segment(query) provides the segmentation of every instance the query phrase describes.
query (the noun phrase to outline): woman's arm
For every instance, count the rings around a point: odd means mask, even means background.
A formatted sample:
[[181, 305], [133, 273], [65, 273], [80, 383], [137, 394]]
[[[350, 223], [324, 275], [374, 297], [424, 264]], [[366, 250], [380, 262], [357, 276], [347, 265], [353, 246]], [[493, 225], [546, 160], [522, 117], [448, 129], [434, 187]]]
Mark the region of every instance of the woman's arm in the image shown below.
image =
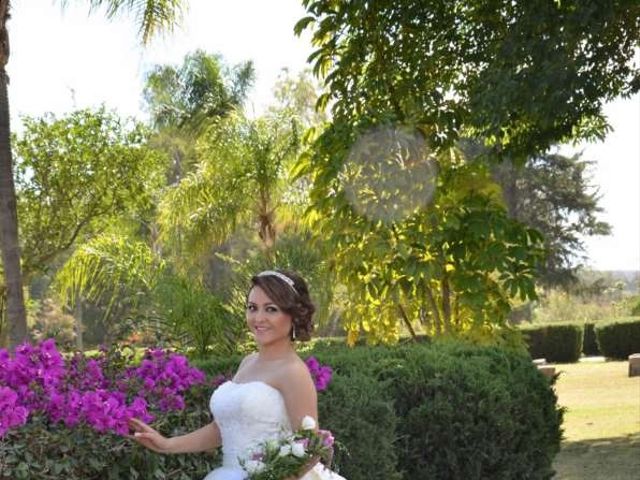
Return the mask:
[[170, 438], [165, 437], [148, 425], [141, 421], [136, 419], [131, 419], [130, 423], [134, 431], [134, 435], [129, 437], [146, 447], [156, 452], [166, 454], [193, 453], [213, 450], [221, 445], [221, 435], [218, 427], [215, 421], [197, 430], [187, 434]]
[[[308, 369], [303, 363], [293, 366], [286, 371], [286, 380], [280, 385], [280, 390], [283, 396], [289, 419], [293, 430], [299, 430], [302, 425], [302, 419], [306, 416], [311, 416], [317, 422], [317, 392], [314, 384]], [[296, 477], [292, 477], [285, 480], [297, 480], [303, 478], [320, 461], [320, 457], [313, 457], [303, 467]]]
[[302, 424], [302, 419], [306, 416], [310, 416], [317, 422], [317, 392], [307, 366], [302, 361], [298, 364], [295, 364], [288, 368], [283, 373], [282, 379], [278, 386], [284, 399], [287, 412], [291, 426], [294, 431], [300, 429]]

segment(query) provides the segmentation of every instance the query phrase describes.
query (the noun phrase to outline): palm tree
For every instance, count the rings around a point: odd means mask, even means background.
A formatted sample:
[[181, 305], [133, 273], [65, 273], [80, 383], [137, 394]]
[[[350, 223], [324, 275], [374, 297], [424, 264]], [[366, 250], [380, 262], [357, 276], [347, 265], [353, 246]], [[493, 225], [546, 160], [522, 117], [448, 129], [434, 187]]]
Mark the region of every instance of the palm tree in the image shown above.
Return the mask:
[[[9, 40], [7, 28], [7, 22], [10, 16], [10, 0], [0, 0], [0, 248], [4, 270], [7, 300], [7, 318], [9, 326], [9, 345], [17, 345], [27, 338], [26, 314], [24, 303], [21, 271], [15, 189], [13, 178], [12, 156], [10, 141], [10, 121], [7, 86], [8, 79], [5, 67], [9, 59]], [[124, 12], [132, 13], [138, 22], [142, 44], [147, 44], [154, 34], [161, 31], [170, 31], [181, 15], [185, 0], [87, 0], [92, 11], [104, 7], [108, 18], [112, 18]], [[62, 0], [64, 6], [68, 0]]]
[[292, 185], [286, 180], [288, 170], [299, 149], [300, 138], [296, 121], [279, 116], [265, 117], [251, 120], [236, 112], [212, 125], [201, 135], [196, 146], [199, 158], [196, 169], [167, 191], [159, 206], [159, 225], [166, 244], [176, 249], [184, 260], [197, 261], [213, 247], [222, 245], [230, 238], [238, 226], [248, 226], [258, 235], [265, 257], [272, 258], [277, 231], [276, 212], [286, 216], [287, 205], [291, 203], [284, 198], [293, 194], [286, 189]]
[[147, 76], [143, 93], [153, 126], [157, 134], [151, 143], [169, 154], [172, 164], [168, 177], [169, 184], [177, 183], [193, 166], [195, 154], [193, 147], [199, 135], [203, 133], [210, 124], [236, 110], [240, 110], [255, 77], [253, 63], [249, 61], [232, 67], [226, 66], [221, 56], [208, 54], [200, 49], [185, 56], [182, 65], [176, 67], [172, 65], [156, 65]]

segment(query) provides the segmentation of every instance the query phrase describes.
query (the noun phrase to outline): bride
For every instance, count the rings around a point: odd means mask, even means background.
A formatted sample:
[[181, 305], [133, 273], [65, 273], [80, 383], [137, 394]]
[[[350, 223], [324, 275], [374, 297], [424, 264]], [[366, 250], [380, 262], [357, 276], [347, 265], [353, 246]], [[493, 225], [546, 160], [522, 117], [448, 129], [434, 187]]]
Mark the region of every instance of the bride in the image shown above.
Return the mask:
[[[170, 438], [165, 437], [148, 425], [136, 419], [131, 420], [135, 441], [158, 453], [184, 453], [210, 451], [221, 445], [223, 452], [223, 465], [208, 474], [204, 480], [244, 480], [248, 474], [240, 467], [240, 459], [247, 459], [252, 448], [266, 441], [300, 428], [304, 416], [310, 416], [317, 422], [317, 393], [309, 371], [294, 349], [293, 340], [309, 341], [312, 328], [312, 318], [315, 308], [311, 301], [306, 283], [299, 275], [288, 271], [264, 271], [252, 278], [246, 306], [246, 322], [254, 336], [259, 350], [243, 359], [233, 379], [221, 385], [212, 395], [210, 406], [214, 419], [211, 423], [189, 434]], [[312, 462], [306, 466], [300, 480], [345, 480], [341, 477], [321, 464]]]

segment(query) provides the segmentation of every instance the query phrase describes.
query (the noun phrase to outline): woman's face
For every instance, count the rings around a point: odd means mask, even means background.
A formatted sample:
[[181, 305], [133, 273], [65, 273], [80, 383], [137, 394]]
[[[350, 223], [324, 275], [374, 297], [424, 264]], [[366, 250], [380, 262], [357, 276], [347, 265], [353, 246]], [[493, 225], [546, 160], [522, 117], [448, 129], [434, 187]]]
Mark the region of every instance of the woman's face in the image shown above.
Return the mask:
[[246, 314], [246, 320], [249, 328], [254, 335], [256, 342], [260, 345], [266, 345], [285, 340], [289, 341], [292, 324], [292, 316], [282, 311], [266, 294], [260, 287], [254, 286], [249, 293], [247, 301]]

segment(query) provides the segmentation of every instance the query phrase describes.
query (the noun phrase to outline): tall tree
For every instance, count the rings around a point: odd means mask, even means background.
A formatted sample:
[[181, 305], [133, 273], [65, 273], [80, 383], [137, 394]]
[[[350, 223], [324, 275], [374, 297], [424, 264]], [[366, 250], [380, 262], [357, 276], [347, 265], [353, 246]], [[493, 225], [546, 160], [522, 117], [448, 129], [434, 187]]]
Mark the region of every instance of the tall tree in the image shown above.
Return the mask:
[[[39, 118], [23, 118], [23, 132], [14, 137], [15, 176], [22, 256], [22, 270], [24, 281], [28, 284], [35, 274], [49, 274], [59, 258], [78, 244], [117, 224], [122, 228], [121, 216], [126, 212], [137, 221], [153, 204], [153, 196], [164, 184], [165, 156], [147, 146], [149, 130], [140, 123], [124, 121], [101, 108], [97, 110], [80, 110], [59, 118], [49, 115]], [[82, 344], [80, 309], [76, 318], [78, 348]]]
[[504, 197], [510, 217], [518, 220], [540, 231], [545, 238], [546, 258], [541, 267], [539, 279], [544, 285], [568, 287], [577, 280], [576, 274], [585, 250], [583, 240], [585, 236], [609, 234], [611, 229], [609, 224], [598, 219], [598, 213], [603, 211], [598, 204], [599, 199], [597, 190], [590, 186], [587, 172], [590, 162], [581, 159], [579, 154], [569, 157], [556, 153], [552, 153], [529, 158], [523, 166], [519, 167], [508, 161], [494, 167], [494, 177], [503, 189]]
[[[368, 329], [391, 333], [397, 317], [384, 313], [404, 295], [419, 304], [418, 292], [426, 298], [435, 321], [435, 331], [456, 326], [456, 318], [482, 326], [503, 320], [511, 297], [535, 298], [533, 278], [540, 255], [541, 234], [506, 216], [506, 210], [494, 196], [461, 187], [482, 177], [476, 170], [483, 162], [448, 162], [459, 138], [473, 138], [488, 147], [484, 156], [498, 161], [508, 158], [521, 165], [528, 158], [544, 154], [552, 145], [575, 139], [603, 138], [608, 128], [601, 104], [618, 96], [628, 96], [640, 90], [640, 68], [632, 62], [636, 47], [640, 44], [640, 4], [634, 0], [603, 2], [528, 0], [421, 0], [409, 2], [358, 0], [343, 3], [330, 0], [302, 0], [308, 15], [296, 24], [297, 33], [310, 26], [315, 50], [310, 57], [314, 72], [323, 78], [326, 91], [318, 100], [318, 107], [331, 106], [332, 121], [315, 142], [310, 156], [301, 162], [299, 172], [315, 179], [311, 193], [312, 211], [320, 221], [324, 241], [331, 244], [346, 266], [366, 254], [360, 268], [344, 269], [345, 282], [369, 309], [367, 317], [356, 311], [348, 327], [351, 332]], [[388, 225], [372, 222], [348, 201], [350, 194], [342, 180], [352, 155], [349, 149], [381, 126], [408, 125], [436, 153], [440, 171], [433, 203], [422, 210], [408, 211], [401, 221]], [[424, 176], [413, 176], [400, 155], [398, 180], [412, 179], [415, 185], [427, 180]], [[356, 192], [368, 198], [395, 198], [397, 191], [378, 192], [366, 185]], [[374, 144], [365, 153], [373, 159], [378, 155]], [[380, 202], [389, 211], [399, 203]], [[500, 190], [487, 179], [485, 188]], [[364, 161], [363, 171], [377, 168]], [[365, 318], [369, 325], [357, 325]], [[458, 316], [456, 302], [462, 307]]]
[[[17, 213], [10, 138], [10, 119], [7, 89], [8, 81], [6, 66], [9, 60], [9, 38], [7, 25], [10, 15], [10, 0], [0, 0], [0, 248], [2, 255], [7, 297], [7, 315], [10, 331], [10, 345], [16, 345], [27, 338], [26, 314], [24, 305], [22, 276], [21, 271]], [[134, 14], [139, 26], [139, 33], [143, 44], [147, 44], [155, 33], [172, 29], [179, 17], [185, 2], [184, 0], [149, 0], [142, 2], [130, 0], [86, 0], [91, 9], [105, 8], [107, 17], [112, 18], [125, 12]]]
[[196, 169], [169, 190], [161, 203], [159, 221], [166, 240], [194, 259], [200, 254], [208, 253], [212, 246], [223, 244], [239, 225], [247, 225], [257, 234], [268, 257], [271, 253], [276, 239], [276, 212], [283, 207], [282, 197], [288, 167], [298, 151], [299, 137], [296, 125], [281, 117], [266, 117], [250, 120], [237, 113], [212, 125], [199, 139], [197, 147], [199, 162]]
[[147, 76], [143, 94], [151, 117], [151, 123], [157, 134], [152, 143], [168, 153], [172, 161], [171, 169], [168, 175], [170, 184], [176, 183], [185, 175], [196, 160], [193, 148], [198, 136], [213, 122], [228, 115], [232, 111], [241, 108], [255, 77], [253, 65], [250, 61], [231, 67], [226, 66], [221, 57], [208, 54], [200, 49], [185, 56], [181, 66], [163, 65], [155, 66]]
[[82, 110], [60, 117], [50, 115], [40, 118], [24, 117], [22, 132], [14, 137], [15, 173], [21, 236], [23, 276], [27, 279], [35, 273], [46, 273], [56, 258], [74, 245], [102, 231], [122, 214], [143, 211], [153, 202], [153, 195], [164, 184], [163, 171], [166, 162], [164, 156], [147, 146], [148, 129], [139, 123], [122, 121], [119, 117], [101, 108], [97, 110]]

